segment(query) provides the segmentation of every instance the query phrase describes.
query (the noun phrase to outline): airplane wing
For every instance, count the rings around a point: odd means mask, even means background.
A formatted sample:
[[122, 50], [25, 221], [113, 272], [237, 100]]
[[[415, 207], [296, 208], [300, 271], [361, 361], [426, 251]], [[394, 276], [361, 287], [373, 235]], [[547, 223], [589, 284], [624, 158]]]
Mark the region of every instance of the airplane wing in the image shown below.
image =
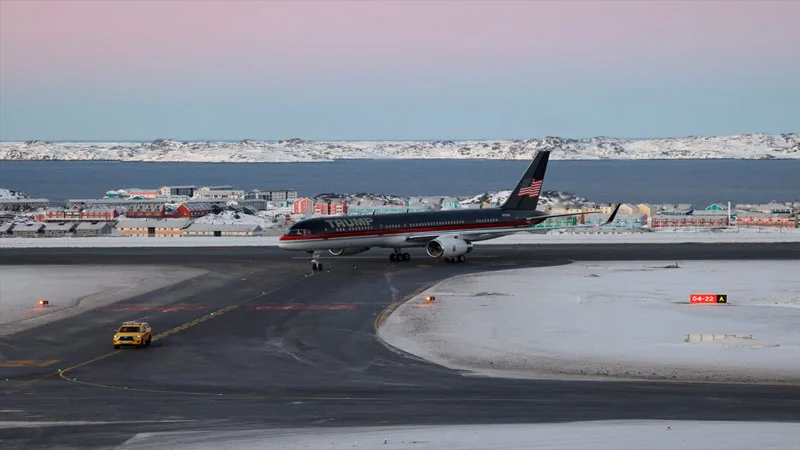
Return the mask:
[[[406, 237], [406, 241], [421, 243], [429, 241], [445, 235], [458, 237], [467, 241], [474, 240], [482, 240], [494, 238], [515, 233], [532, 231], [536, 229], [529, 227], [511, 227], [507, 228], [500, 228], [492, 230], [470, 231], [456, 231], [440, 233], [424, 233], [410, 235]], [[606, 226], [612, 223], [622, 203], [616, 205], [612, 212], [604, 223], [596, 225], [572, 225], [541, 228], [536, 228], [547, 230], [566, 228], [597, 228]], [[535, 216], [527, 219], [545, 219], [557, 217], [565, 217], [583, 215], [600, 211], [587, 211], [589, 212], [557, 214], [542, 216]]]

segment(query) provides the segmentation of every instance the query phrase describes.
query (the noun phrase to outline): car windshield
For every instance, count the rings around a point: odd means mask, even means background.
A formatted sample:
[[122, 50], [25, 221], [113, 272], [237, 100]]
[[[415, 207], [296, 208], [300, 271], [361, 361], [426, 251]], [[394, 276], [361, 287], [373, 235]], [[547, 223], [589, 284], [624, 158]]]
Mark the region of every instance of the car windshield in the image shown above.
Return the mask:
[[120, 328], [119, 332], [138, 332], [140, 331], [140, 327], [136, 326], [124, 326]]

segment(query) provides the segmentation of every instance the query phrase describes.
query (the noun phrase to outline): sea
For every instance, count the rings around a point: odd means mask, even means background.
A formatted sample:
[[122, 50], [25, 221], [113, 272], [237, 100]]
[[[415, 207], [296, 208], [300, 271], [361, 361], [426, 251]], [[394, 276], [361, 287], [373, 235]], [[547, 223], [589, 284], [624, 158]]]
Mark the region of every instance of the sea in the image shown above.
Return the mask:
[[[23, 192], [31, 197], [48, 198], [52, 204], [64, 204], [67, 199], [100, 198], [109, 190], [124, 188], [155, 188], [165, 185], [230, 185], [240, 189], [297, 189], [300, 196], [312, 196], [323, 193], [378, 193], [402, 196], [443, 195], [452, 196], [471, 196], [486, 192], [513, 188], [530, 162], [498, 160], [403, 160], [370, 159], [293, 163], [183, 163], [92, 161], [0, 161], [0, 187]], [[554, 160], [549, 163], [543, 189], [569, 192], [596, 202], [664, 203], [688, 203], [697, 208], [716, 203], [737, 203], [800, 202], [800, 160], [630, 160], [562, 161]]]

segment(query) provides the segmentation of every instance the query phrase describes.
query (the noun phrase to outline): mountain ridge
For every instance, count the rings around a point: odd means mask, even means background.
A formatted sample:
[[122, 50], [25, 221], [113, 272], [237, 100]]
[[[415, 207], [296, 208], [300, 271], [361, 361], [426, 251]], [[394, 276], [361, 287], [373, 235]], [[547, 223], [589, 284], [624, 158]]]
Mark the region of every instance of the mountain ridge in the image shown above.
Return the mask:
[[749, 133], [725, 136], [694, 136], [671, 138], [639, 139], [622, 139], [602, 136], [578, 139], [553, 136], [515, 140], [363, 141], [314, 141], [297, 138], [275, 141], [262, 141], [251, 139], [236, 141], [181, 141], [169, 139], [157, 139], [151, 142], [52, 142], [35, 140], [22, 142], [0, 142], [0, 160], [13, 161], [55, 160], [66, 161], [194, 162], [319, 162], [352, 159], [465, 159], [530, 160], [538, 150], [550, 150], [552, 160], [631, 160], [654, 159], [800, 159], [800, 136], [796, 133], [771, 134], [763, 133]]

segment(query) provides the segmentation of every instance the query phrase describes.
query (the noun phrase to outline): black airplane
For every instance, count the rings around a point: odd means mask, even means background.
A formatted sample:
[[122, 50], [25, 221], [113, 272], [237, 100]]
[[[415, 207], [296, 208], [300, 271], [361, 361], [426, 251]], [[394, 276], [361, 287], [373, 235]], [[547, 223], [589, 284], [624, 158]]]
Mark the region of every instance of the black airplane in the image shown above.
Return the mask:
[[[550, 218], [583, 215], [598, 211], [558, 214], [548, 214], [536, 210], [549, 157], [549, 151], [539, 151], [506, 202], [498, 208], [449, 210], [425, 212], [379, 214], [352, 216], [330, 216], [306, 219], [294, 224], [279, 240], [278, 247], [283, 249], [313, 252], [312, 267], [315, 271], [323, 269], [319, 259], [321, 252], [327, 250], [334, 256], [352, 255], [366, 251], [373, 247], [393, 248], [390, 261], [410, 261], [410, 254], [401, 252], [404, 247], [424, 247], [431, 257], [449, 262], [464, 262], [466, 254], [472, 251], [473, 242], [487, 240], [519, 232], [530, 231], [531, 227]], [[620, 207], [619, 203], [603, 225], [611, 223]]]

